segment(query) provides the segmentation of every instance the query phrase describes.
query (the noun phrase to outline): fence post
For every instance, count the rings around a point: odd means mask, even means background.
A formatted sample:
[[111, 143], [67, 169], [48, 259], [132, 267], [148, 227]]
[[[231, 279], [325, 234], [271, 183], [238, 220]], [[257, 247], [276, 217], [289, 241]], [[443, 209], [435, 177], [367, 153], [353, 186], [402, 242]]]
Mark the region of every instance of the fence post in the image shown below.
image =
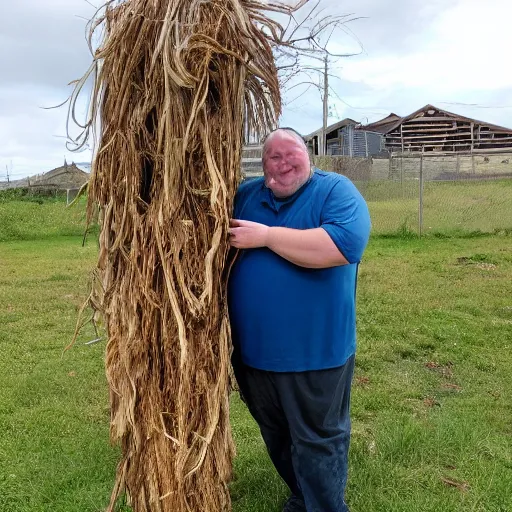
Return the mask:
[[400, 178], [401, 186], [402, 198], [405, 198], [404, 179], [403, 159], [403, 153], [401, 153], [400, 158]]
[[424, 180], [423, 175], [423, 150], [420, 156], [420, 165], [419, 188], [419, 236], [422, 237], [423, 227], [423, 184]]

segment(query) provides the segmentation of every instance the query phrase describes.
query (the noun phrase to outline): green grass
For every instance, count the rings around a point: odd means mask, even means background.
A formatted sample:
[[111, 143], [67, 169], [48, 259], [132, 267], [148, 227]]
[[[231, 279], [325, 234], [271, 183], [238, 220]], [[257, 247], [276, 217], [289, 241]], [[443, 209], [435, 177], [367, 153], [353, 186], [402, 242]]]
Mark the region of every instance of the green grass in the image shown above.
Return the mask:
[[49, 239], [31, 242], [0, 243], [0, 508], [1, 512], [42, 511], [96, 511], [106, 502], [111, 485], [112, 469], [115, 465], [118, 454], [108, 446], [108, 396], [101, 365], [103, 346], [84, 347], [83, 340], [92, 338], [92, 332], [87, 329], [76, 348], [63, 355], [63, 348], [69, 343], [79, 306], [85, 298], [87, 287], [87, 271], [96, 256], [96, 247], [92, 242], [82, 249], [80, 237]]
[[84, 234], [85, 226], [85, 199], [81, 198], [76, 205], [69, 208], [66, 207], [66, 197], [61, 195], [48, 197], [13, 194], [14, 191], [0, 191], [0, 242], [16, 240], [35, 240], [58, 236], [79, 236]]
[[[433, 234], [458, 235], [475, 232], [492, 233], [502, 231], [512, 231], [512, 179], [502, 179], [500, 180], [439, 182], [432, 181], [424, 183], [423, 200], [423, 234]], [[397, 181], [377, 181], [357, 182], [356, 184], [368, 203], [372, 219], [374, 234], [384, 234], [395, 233], [405, 229], [415, 233], [419, 232], [419, 180], [408, 180], [401, 183]]]
[[[424, 183], [423, 200], [423, 236], [472, 236], [483, 233], [512, 234], [512, 179], [494, 180], [471, 180], [447, 182], [428, 181]], [[85, 198], [80, 199], [74, 207], [66, 208], [64, 196], [50, 197], [35, 196], [9, 190], [0, 192], [0, 241], [44, 239], [48, 237], [82, 235], [84, 231], [85, 209]], [[371, 215], [374, 235], [383, 236], [403, 236], [416, 237], [419, 232], [419, 181], [409, 179], [405, 181], [380, 180], [355, 182], [368, 203]], [[93, 225], [92, 232], [97, 232]]]
[[[353, 430], [347, 498], [353, 512], [402, 511], [462, 512], [471, 511], [507, 512], [512, 510], [512, 324], [512, 236], [481, 236], [472, 238], [372, 238], [361, 268], [358, 296], [359, 318], [359, 342], [352, 402]], [[17, 222], [27, 239], [0, 243], [0, 512], [98, 512], [107, 506], [119, 453], [108, 441], [109, 414], [107, 388], [103, 368], [104, 343], [84, 345], [96, 336], [90, 327], [86, 328], [73, 349], [62, 354], [74, 331], [77, 310], [86, 296], [88, 276], [98, 252], [93, 238], [82, 248], [82, 236], [51, 236], [68, 223], [67, 210], [60, 209], [55, 227], [41, 217], [34, 234], [34, 224]], [[259, 431], [236, 394], [232, 398], [232, 426], [238, 449], [232, 492], [234, 512], [278, 512], [288, 493], [270, 465]], [[42, 211], [51, 213], [58, 203], [46, 202]]]
[[[352, 476], [349, 497], [354, 510], [480, 510], [499, 511], [512, 510], [512, 406], [508, 397], [512, 389], [512, 376], [509, 370], [512, 360], [512, 240], [507, 237], [489, 237], [478, 239], [461, 239], [404, 241], [396, 240], [373, 240], [361, 272], [359, 294], [359, 347], [353, 403], [354, 431]], [[465, 491], [445, 485], [442, 478], [468, 484], [469, 490]], [[379, 489], [377, 493], [369, 492], [375, 485]]]

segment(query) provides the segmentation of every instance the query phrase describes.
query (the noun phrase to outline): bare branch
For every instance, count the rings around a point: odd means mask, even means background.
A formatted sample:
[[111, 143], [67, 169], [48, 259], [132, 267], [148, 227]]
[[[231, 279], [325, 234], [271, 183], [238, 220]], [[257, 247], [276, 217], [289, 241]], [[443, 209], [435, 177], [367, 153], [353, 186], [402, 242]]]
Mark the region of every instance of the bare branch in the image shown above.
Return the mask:
[[299, 83], [289, 87], [288, 90], [289, 91], [293, 89], [302, 85], [307, 85], [317, 87], [315, 88], [320, 89], [321, 86], [318, 84], [311, 81], [302, 81]]
[[326, 48], [334, 32], [337, 27], [337, 24], [334, 24], [332, 28], [331, 32], [324, 46], [324, 48]]
[[309, 84], [305, 91], [291, 100], [287, 101], [287, 103], [292, 103], [304, 95], [311, 89], [312, 85], [313, 84]]
[[[273, 3], [265, 4], [264, 9], [268, 11], [276, 12], [289, 15], [301, 9], [305, 5], [310, 1], [308, 0], [301, 0], [294, 6], [289, 6], [284, 4], [278, 3]], [[259, 5], [255, 5], [256, 9], [261, 9], [261, 5], [257, 4]], [[250, 3], [249, 6], [250, 8]]]
[[286, 33], [288, 30], [291, 24], [294, 19], [293, 15], [290, 15], [288, 19], [288, 23], [286, 27], [284, 28], [283, 33]]
[[[297, 24], [297, 25], [288, 37], [288, 40], [292, 40], [292, 39], [294, 35], [300, 28], [305, 22], [311, 20], [314, 12], [318, 7], [320, 4], [320, 0], [318, 0], [316, 4], [313, 7], [308, 14], [301, 23]], [[296, 21], [294, 16], [293, 15], [290, 19], [294, 18], [292, 19]]]
[[[325, 76], [325, 70], [324, 68], [308, 67], [302, 67], [301, 70], [302, 71], [307, 75], [306, 71], [313, 71], [317, 73], [317, 76]], [[340, 80], [342, 79], [337, 75], [331, 73], [327, 73], [327, 77], [334, 78]], [[309, 73], [308, 76], [310, 76]]]

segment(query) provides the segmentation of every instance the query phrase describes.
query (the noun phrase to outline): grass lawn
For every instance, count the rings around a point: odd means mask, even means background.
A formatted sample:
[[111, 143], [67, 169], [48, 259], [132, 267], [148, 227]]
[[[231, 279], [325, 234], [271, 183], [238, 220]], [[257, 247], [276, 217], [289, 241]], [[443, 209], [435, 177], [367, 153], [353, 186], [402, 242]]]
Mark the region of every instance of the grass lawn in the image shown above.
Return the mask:
[[[423, 192], [423, 234], [460, 234], [479, 231], [492, 233], [498, 231], [512, 232], [512, 179], [456, 181], [451, 182], [425, 181]], [[368, 203], [372, 217], [373, 232], [377, 234], [385, 234], [403, 230], [419, 233], [419, 180], [408, 180], [401, 183], [397, 181], [375, 181], [357, 182], [358, 187]]]
[[[482, 236], [471, 238], [372, 238], [361, 268], [358, 295], [359, 317], [359, 344], [352, 401], [353, 437], [347, 498], [352, 512], [401, 511], [472, 511], [509, 512], [512, 507], [512, 236]], [[92, 328], [85, 328], [74, 349], [62, 354], [72, 335], [78, 309], [87, 293], [88, 272], [94, 265], [97, 248], [93, 239], [84, 248], [71, 220], [69, 236], [55, 236], [55, 226], [45, 223], [46, 204], [33, 228], [17, 228], [24, 236], [6, 236], [0, 246], [0, 512], [98, 512], [107, 506], [119, 452], [108, 441], [108, 397], [103, 368], [104, 343], [84, 345], [95, 337]], [[238, 449], [232, 493], [234, 512], [277, 512], [288, 494], [271, 467], [257, 429], [237, 395], [232, 396], [232, 426]]]

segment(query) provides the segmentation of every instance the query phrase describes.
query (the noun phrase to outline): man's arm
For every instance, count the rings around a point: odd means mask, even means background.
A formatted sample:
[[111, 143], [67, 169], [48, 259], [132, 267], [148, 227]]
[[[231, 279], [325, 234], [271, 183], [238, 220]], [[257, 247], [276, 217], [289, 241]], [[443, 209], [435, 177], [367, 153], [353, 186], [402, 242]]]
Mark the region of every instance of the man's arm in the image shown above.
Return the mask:
[[287, 260], [297, 265], [308, 268], [325, 268], [343, 265], [349, 263], [332, 240], [328, 233], [323, 228], [317, 228], [301, 230], [282, 227], [271, 227], [250, 221], [238, 220], [232, 220], [230, 232], [232, 246], [241, 249], [246, 249], [266, 247]]

